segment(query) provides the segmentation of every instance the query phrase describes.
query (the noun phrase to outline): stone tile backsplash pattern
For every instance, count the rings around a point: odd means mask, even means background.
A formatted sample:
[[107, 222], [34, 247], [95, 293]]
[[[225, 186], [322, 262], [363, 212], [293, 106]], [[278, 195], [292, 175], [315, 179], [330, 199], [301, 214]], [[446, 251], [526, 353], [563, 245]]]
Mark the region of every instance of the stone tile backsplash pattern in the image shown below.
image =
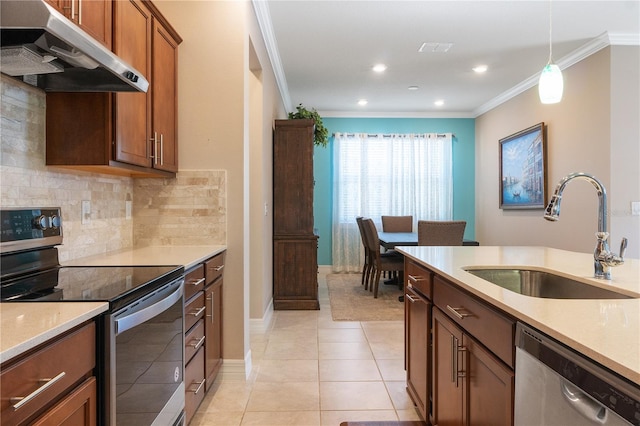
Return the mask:
[[133, 209], [135, 213], [134, 242], [135, 246], [162, 245], [201, 245], [226, 244], [226, 172], [222, 170], [215, 171], [207, 170], [191, 170], [178, 172], [176, 179], [135, 179]]
[[[46, 96], [44, 92], [1, 74], [0, 80], [0, 203], [4, 207], [18, 206], [23, 207], [38, 206], [61, 207], [64, 224], [64, 244], [59, 247], [60, 261], [67, 262], [79, 258], [131, 247], [135, 245], [161, 244], [222, 244], [226, 242], [225, 171], [181, 171], [176, 179], [136, 179], [45, 167], [45, 120]], [[81, 200], [89, 200], [91, 204], [90, 224], [81, 224]], [[125, 200], [133, 200], [133, 218], [125, 218]]]

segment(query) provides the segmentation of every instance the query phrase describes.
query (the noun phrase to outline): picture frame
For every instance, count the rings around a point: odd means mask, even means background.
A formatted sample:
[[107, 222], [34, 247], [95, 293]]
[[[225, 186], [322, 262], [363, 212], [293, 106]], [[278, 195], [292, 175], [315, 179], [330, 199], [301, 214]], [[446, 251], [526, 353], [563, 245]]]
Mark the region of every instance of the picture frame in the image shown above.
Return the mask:
[[501, 209], [544, 209], [547, 202], [547, 148], [546, 127], [542, 122], [499, 140], [499, 197]]

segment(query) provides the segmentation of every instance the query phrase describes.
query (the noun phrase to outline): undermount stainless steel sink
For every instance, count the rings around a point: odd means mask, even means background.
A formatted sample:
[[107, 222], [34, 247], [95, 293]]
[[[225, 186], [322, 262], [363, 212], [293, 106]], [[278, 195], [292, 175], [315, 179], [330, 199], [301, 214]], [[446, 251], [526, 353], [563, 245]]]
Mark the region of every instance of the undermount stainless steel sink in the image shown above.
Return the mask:
[[513, 292], [532, 297], [560, 299], [627, 299], [633, 297], [611, 290], [601, 288], [565, 277], [542, 271], [522, 269], [492, 269], [470, 268], [464, 270], [476, 276]]

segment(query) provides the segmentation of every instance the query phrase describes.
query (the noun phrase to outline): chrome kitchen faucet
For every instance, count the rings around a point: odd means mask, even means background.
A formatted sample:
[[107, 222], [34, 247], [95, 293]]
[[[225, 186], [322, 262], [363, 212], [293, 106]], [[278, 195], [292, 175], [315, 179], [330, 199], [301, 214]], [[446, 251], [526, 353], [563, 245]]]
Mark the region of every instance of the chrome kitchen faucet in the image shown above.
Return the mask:
[[559, 182], [549, 203], [545, 210], [544, 217], [547, 221], [559, 221], [561, 199], [564, 188], [572, 179], [584, 179], [591, 183], [596, 189], [599, 201], [598, 216], [598, 230], [596, 233], [597, 241], [594, 253], [594, 277], [600, 279], [611, 279], [611, 275], [610, 268], [624, 263], [624, 256], [627, 246], [627, 238], [622, 238], [619, 256], [614, 254], [610, 251], [608, 241], [609, 233], [607, 230], [607, 203], [606, 190], [603, 184], [596, 178], [589, 174], [578, 172], [567, 175]]

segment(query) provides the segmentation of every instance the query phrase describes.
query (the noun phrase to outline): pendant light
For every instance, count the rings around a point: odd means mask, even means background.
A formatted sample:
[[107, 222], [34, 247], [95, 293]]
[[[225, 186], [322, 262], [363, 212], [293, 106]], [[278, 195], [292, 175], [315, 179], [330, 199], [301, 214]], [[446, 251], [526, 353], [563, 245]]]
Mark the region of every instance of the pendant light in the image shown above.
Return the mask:
[[551, 4], [551, 0], [549, 0], [549, 60], [547, 64], [542, 70], [539, 81], [539, 93], [540, 101], [544, 104], [553, 104], [561, 101], [563, 93], [563, 77], [560, 68], [553, 62], [552, 53], [552, 25]]

